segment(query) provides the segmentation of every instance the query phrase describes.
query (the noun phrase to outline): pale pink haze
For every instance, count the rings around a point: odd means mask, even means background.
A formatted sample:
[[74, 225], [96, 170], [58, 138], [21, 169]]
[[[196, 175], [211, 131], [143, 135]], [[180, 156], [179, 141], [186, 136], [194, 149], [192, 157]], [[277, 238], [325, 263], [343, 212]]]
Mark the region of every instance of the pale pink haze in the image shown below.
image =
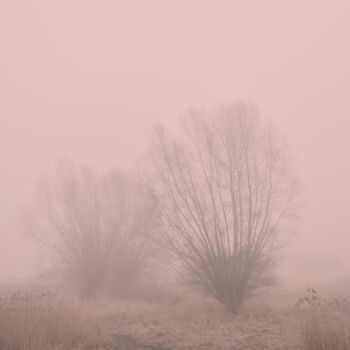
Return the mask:
[[288, 140], [294, 154], [302, 189], [303, 201], [294, 248], [289, 250], [283, 266], [291, 284], [334, 282], [350, 279], [350, 220], [349, 209], [350, 187], [350, 45], [350, 2], [346, 0], [323, 1], [319, 0], [232, 0], [228, 1], [182, 0], [115, 1], [69, 0], [54, 1], [42, 0], [2, 0], [0, 7], [0, 281], [32, 276], [36, 268], [35, 252], [21, 237], [18, 220], [20, 206], [31, 202], [37, 180], [43, 175], [52, 171], [57, 160], [64, 157], [105, 170], [117, 165], [130, 166], [145, 149], [153, 123], [157, 121], [174, 126], [177, 117], [192, 104], [210, 108], [220, 102], [242, 97], [254, 102], [263, 114], [275, 122]]

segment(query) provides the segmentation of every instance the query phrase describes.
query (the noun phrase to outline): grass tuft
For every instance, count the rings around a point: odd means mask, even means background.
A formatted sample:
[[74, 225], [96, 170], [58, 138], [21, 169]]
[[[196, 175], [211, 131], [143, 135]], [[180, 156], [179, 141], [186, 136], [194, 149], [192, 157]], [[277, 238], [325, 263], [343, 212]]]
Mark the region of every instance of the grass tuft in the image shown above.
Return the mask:
[[28, 292], [24, 293], [16, 293], [9, 297], [0, 299], [0, 350], [36, 350], [67, 349], [78, 349], [94, 340], [93, 338], [98, 335], [96, 329], [89, 318], [86, 312], [76, 300], [64, 296], [57, 293], [43, 293]]

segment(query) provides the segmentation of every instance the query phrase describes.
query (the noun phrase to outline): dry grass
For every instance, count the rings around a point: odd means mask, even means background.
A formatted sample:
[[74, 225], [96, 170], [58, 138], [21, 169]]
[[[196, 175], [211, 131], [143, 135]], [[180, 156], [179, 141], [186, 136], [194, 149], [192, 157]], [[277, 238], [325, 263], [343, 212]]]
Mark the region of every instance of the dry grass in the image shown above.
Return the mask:
[[347, 319], [340, 313], [336, 313], [323, 310], [312, 310], [307, 319], [304, 332], [303, 347], [304, 350], [349, 350], [350, 346], [349, 319]]
[[304, 328], [301, 333], [302, 335], [302, 350], [350, 350], [350, 306], [347, 300], [343, 297], [337, 298], [328, 298], [320, 297], [316, 290], [312, 288], [308, 288], [305, 296], [299, 299], [297, 305], [304, 308]]
[[294, 321], [276, 313], [271, 313], [257, 316], [244, 314], [239, 317], [235, 317], [223, 309], [221, 305], [212, 300], [192, 295], [186, 297], [175, 303], [144, 303], [106, 302], [98, 305], [98, 311], [102, 322], [109, 327], [109, 331], [117, 337], [128, 335], [145, 346], [156, 349], [240, 349], [296, 349], [296, 339], [294, 335], [295, 325]]
[[216, 349], [225, 350], [298, 350], [348, 350], [350, 338], [350, 307], [329, 300], [321, 302], [312, 298], [299, 308], [294, 308], [282, 300], [281, 304], [274, 298], [274, 304], [269, 304], [265, 298], [248, 304], [240, 316], [234, 316], [224, 310], [222, 306], [213, 300], [195, 295], [186, 295], [170, 301], [154, 302], [103, 300], [84, 302], [58, 294], [46, 293], [22, 293], [0, 300], [0, 350], [61, 350], [84, 349], [95, 350], [110, 349], [139, 350], [143, 349], [154, 350]]
[[0, 350], [36, 350], [67, 349], [80, 349], [92, 342], [96, 341], [97, 333], [96, 328], [85, 310], [76, 300], [62, 296], [58, 294], [46, 293], [16, 293], [10, 297], [1, 299], [0, 304]]

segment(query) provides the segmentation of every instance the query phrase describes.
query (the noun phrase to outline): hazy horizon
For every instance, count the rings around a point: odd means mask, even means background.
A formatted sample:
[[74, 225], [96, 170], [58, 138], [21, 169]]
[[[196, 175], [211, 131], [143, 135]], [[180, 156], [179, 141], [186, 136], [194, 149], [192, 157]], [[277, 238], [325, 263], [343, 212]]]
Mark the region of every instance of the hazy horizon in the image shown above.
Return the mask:
[[350, 50], [347, 44], [350, 28], [349, 20], [350, 2], [337, 0], [333, 2], [319, 1], [188, 1], [74, 1], [49, 2], [44, 0], [14, 1], [0, 3], [0, 160], [3, 165], [0, 180], [0, 282], [30, 277], [36, 270], [35, 251], [21, 235], [18, 218], [20, 207], [31, 203], [37, 182], [43, 175], [52, 172], [57, 161], [63, 157], [104, 171], [116, 166], [130, 167], [145, 150], [153, 123], [158, 122], [174, 126], [179, 115], [193, 104], [211, 109], [220, 102], [242, 97], [256, 104], [262, 114], [272, 120], [286, 137], [293, 153], [302, 191], [303, 205], [300, 210], [296, 236], [283, 264], [284, 278], [294, 285], [333, 282], [350, 282], [347, 248], [350, 242], [350, 217], [347, 212], [350, 195], [349, 135], [350, 127]]

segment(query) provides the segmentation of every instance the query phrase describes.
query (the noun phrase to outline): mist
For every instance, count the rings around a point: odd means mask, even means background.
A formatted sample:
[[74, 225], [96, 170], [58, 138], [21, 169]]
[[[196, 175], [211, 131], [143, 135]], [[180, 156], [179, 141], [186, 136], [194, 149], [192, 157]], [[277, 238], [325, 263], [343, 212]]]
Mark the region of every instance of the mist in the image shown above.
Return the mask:
[[349, 292], [349, 260], [348, 253], [350, 226], [347, 203], [350, 196], [349, 134], [350, 126], [350, 50], [348, 45], [350, 4], [347, 0], [328, 1], [201, 1], [197, 0], [185, 1], [68, 1], [50, 2], [42, 0], [0, 2], [0, 160], [3, 168], [0, 177], [0, 284], [26, 282], [40, 273], [37, 246], [24, 234], [21, 222], [22, 209], [32, 206], [40, 179], [54, 173], [57, 165], [62, 159], [89, 166], [103, 174], [115, 168], [131, 169], [143, 158], [149, 146], [154, 125], [161, 123], [167, 128], [174, 129], [180, 116], [194, 106], [208, 110], [240, 98], [253, 103], [264, 117], [272, 122], [289, 144], [300, 187], [298, 215], [292, 240], [285, 250], [278, 271], [280, 284], [292, 291], [309, 285]]

